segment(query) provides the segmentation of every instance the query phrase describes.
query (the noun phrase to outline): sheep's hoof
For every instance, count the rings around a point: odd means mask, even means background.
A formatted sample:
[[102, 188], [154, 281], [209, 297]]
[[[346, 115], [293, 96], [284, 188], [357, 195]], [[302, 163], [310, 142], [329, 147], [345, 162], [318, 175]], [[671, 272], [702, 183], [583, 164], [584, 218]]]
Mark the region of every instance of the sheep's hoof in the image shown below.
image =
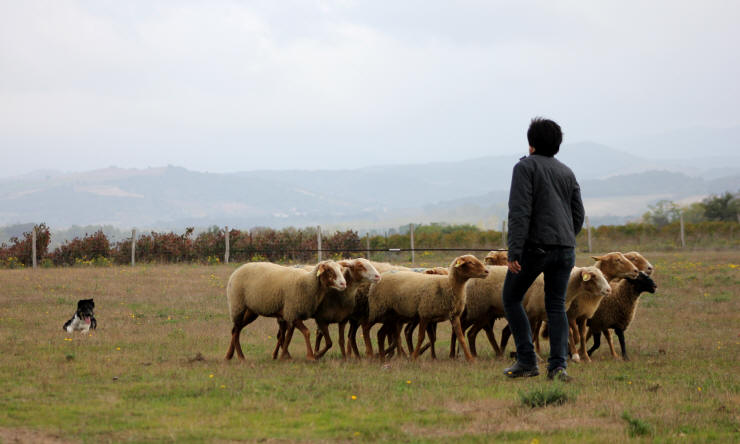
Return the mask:
[[578, 353], [576, 353], [572, 355], [572, 358], [573, 362], [581, 362], [580, 357]]

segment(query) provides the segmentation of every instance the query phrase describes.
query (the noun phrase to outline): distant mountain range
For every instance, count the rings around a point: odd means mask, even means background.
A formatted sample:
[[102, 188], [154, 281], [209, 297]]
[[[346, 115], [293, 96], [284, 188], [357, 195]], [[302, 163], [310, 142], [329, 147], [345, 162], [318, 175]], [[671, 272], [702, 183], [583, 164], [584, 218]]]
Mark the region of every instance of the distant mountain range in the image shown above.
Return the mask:
[[[0, 179], [0, 226], [33, 221], [42, 222], [60, 228], [72, 225], [107, 224], [122, 227], [179, 229], [188, 226], [227, 225], [244, 228], [263, 225], [271, 227], [321, 225], [331, 227], [351, 227], [362, 230], [389, 227], [410, 222], [474, 223], [489, 227], [498, 227], [505, 216], [511, 172], [519, 157], [511, 155], [479, 158], [459, 161], [380, 166], [338, 171], [321, 170], [251, 171], [227, 174], [202, 173], [173, 166], [143, 169], [110, 168], [80, 173], [41, 171], [17, 177]], [[559, 158], [573, 169], [580, 181], [587, 210], [594, 224], [622, 222], [640, 215], [650, 203], [663, 199], [682, 201], [698, 200], [709, 194], [740, 190], [740, 156], [655, 159], [644, 158], [595, 143], [584, 142], [564, 146]]]

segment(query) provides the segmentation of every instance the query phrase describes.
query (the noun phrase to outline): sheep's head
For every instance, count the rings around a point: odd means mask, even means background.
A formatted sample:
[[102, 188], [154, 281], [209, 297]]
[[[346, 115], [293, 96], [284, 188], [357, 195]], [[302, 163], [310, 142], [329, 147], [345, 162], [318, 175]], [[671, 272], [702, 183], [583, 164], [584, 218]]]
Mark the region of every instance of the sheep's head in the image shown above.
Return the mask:
[[335, 261], [322, 261], [316, 267], [316, 275], [322, 286], [332, 288], [341, 291], [345, 290], [347, 285], [341, 267]]
[[431, 268], [424, 270], [423, 274], [438, 275], [448, 275], [450, 271], [445, 268], [439, 267], [433, 267], [435, 268]]
[[638, 294], [644, 292], [655, 293], [657, 286], [653, 279], [649, 277], [646, 273], [640, 272], [636, 279], [627, 279], [628, 282], [635, 287], [635, 289]]
[[598, 295], [599, 293], [603, 298], [611, 294], [611, 287], [601, 271], [597, 267], [591, 266], [581, 268], [579, 274], [579, 281], [582, 289], [590, 294]]
[[484, 278], [488, 276], [489, 272], [483, 263], [473, 255], [463, 255], [454, 259], [449, 268], [449, 274], [454, 274], [460, 277], [467, 278]]
[[351, 273], [352, 279], [357, 282], [365, 281], [374, 283], [380, 281], [380, 275], [376, 269], [367, 259], [362, 258], [358, 258], [350, 261], [342, 261], [347, 263]]
[[620, 252], [613, 252], [600, 256], [591, 256], [597, 262], [597, 266], [605, 276], [609, 276], [610, 279], [614, 277], [623, 278], [637, 278], [639, 271], [635, 265], [631, 262]]
[[639, 271], [643, 272], [649, 276], [651, 276], [654, 269], [653, 265], [641, 254], [635, 251], [631, 251], [633, 252], [624, 253], [625, 257], [636, 266]]
[[507, 265], [508, 257], [507, 252], [503, 251], [490, 251], [485, 257], [483, 262], [487, 265]]

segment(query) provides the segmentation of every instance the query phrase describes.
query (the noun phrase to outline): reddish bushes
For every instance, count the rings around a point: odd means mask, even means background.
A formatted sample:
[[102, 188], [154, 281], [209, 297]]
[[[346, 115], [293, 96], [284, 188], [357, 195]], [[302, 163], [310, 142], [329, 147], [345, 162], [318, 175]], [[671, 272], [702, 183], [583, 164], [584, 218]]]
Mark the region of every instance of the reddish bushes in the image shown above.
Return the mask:
[[74, 265], [76, 259], [89, 260], [100, 258], [110, 258], [110, 244], [106, 236], [101, 229], [91, 235], [86, 235], [82, 238], [76, 238], [63, 244], [50, 253], [49, 257], [55, 265]]
[[[32, 263], [32, 232], [25, 232], [20, 239], [17, 237], [10, 238], [10, 246], [4, 243], [0, 245], [0, 264], [9, 263], [19, 263], [25, 266], [30, 266]], [[45, 222], [35, 226], [37, 237], [37, 258], [42, 258], [46, 256], [51, 237], [49, 229]]]

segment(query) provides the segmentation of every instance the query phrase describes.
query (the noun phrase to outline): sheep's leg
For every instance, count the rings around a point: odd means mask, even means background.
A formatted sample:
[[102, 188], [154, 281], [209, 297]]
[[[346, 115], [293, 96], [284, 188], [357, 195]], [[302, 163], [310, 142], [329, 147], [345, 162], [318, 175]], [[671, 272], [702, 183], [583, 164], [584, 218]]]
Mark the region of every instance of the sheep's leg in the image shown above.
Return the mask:
[[348, 321], [343, 321], [338, 324], [339, 341], [339, 345], [340, 349], [343, 359], [347, 359], [347, 354], [345, 351], [345, 329], [347, 322]]
[[417, 344], [412, 355], [412, 359], [417, 359], [423, 343], [427, 330], [426, 332], [427, 323], [426, 319], [419, 319], [419, 324]]
[[604, 333], [607, 342], [610, 348], [610, 351], [614, 359], [619, 359], [619, 357], [615, 350], [611, 333], [610, 329], [606, 329]]
[[423, 355], [427, 349], [432, 349], [431, 352], [433, 359], [436, 359], [436, 350], [432, 347], [434, 347], [434, 343], [432, 341], [432, 333], [434, 336], [434, 340], [436, 340], [436, 323], [429, 323], [427, 326], [427, 335], [431, 340], [423, 345], [419, 352], [419, 356]]
[[597, 331], [596, 332], [592, 332], [592, 330], [589, 330], [589, 334], [593, 334], [593, 345], [587, 352], [590, 356], [592, 355], [594, 351], [598, 349], [600, 346], [601, 336], [601, 332]]
[[315, 334], [316, 336], [314, 349], [314, 353], [318, 353], [320, 349], [320, 345], [322, 341], [323, 337], [323, 333], [318, 327]]
[[581, 356], [586, 362], [590, 362], [590, 359], [587, 353], [585, 348], [586, 344], [585, 337], [586, 323], [587, 319], [584, 317], [578, 322], [578, 326], [580, 338], [580, 343], [579, 352]]
[[311, 346], [310, 336], [310, 332], [304, 324], [302, 320], [297, 319], [293, 323], [294, 327], [299, 329], [300, 332], [304, 335], [304, 339], [306, 343], [307, 350], [307, 354], [306, 358], [309, 360], [314, 360], [316, 359]]
[[[506, 348], [506, 346], [511, 335], [511, 331], [509, 325], [506, 325], [502, 330], [500, 347], [503, 352]], [[513, 355], [516, 352], [512, 352]]]
[[575, 320], [569, 320], [569, 333], [570, 331], [569, 340], [569, 350], [571, 354], [572, 360], [575, 362], [580, 362], [580, 356], [577, 350], [576, 344], [578, 339], [576, 338], [578, 334], [577, 330], [577, 326]]
[[622, 353], [622, 357], [625, 361], [629, 361], [630, 360], [627, 354], [626, 345], [624, 335], [624, 331], [620, 328], [614, 328], [615, 332], [619, 340]]
[[483, 327], [484, 333], [485, 332], [490, 343], [497, 357], [501, 357], [503, 354], [503, 350], [499, 348], [494, 333], [493, 328], [494, 322], [492, 322], [487, 325]]
[[328, 328], [328, 323], [321, 321], [317, 321], [317, 325], [319, 329], [323, 335], [326, 343], [325, 347], [318, 352], [317, 352], [315, 357], [318, 359], [322, 357], [332, 346], [333, 344], [331, 340]]
[[277, 359], [279, 350], [280, 350], [285, 340], [285, 336], [288, 326], [286, 322], [282, 319], [278, 319], [278, 324], [279, 328], [276, 338], [277, 336], [276, 346], [272, 354], [273, 360]]
[[541, 327], [542, 322], [543, 321], [540, 320], [536, 321], [531, 324], [532, 328], [532, 335], [534, 342], [535, 347], [535, 351], [539, 356], [540, 351], [540, 347], [539, 334]]
[[451, 359], [455, 359], [456, 357], [456, 343], [457, 343], [456, 339], [456, 335], [453, 328], [453, 330], [451, 333], [450, 345], [450, 349], [449, 358]]
[[354, 353], [357, 358], [361, 358], [360, 357], [359, 351], [357, 346], [356, 337], [357, 331], [359, 327], [359, 322], [353, 319], [349, 321], [350, 325], [348, 335], [347, 354], [351, 356]]
[[377, 333], [378, 355], [382, 361], [385, 357], [386, 352], [385, 347], [385, 324], [383, 324]]
[[402, 326], [400, 322], [396, 322], [394, 331], [393, 331], [395, 339], [395, 345], [398, 352], [399, 356], [408, 357], [402, 345], [401, 338]]
[[412, 353], [414, 349], [413, 344], [413, 332], [418, 323], [415, 319], [406, 324], [404, 331], [406, 342], [408, 347], [409, 353]]
[[463, 336], [459, 315], [450, 320], [452, 325], [456, 333], [457, 339], [465, 355], [468, 362], [472, 362], [475, 360], [471, 354], [466, 342], [464, 335]]
[[242, 315], [235, 320], [232, 329], [232, 337], [225, 359], [228, 360], [232, 359], [235, 350], [240, 361], [245, 359], [240, 343], [240, 331], [259, 316], [248, 309], [246, 309]]
[[431, 352], [432, 359], [437, 360], [436, 352], [435, 348], [436, 338], [437, 323], [435, 322], [428, 324], [427, 329], [427, 335], [429, 336]]
[[289, 347], [295, 328], [292, 324], [288, 324], [288, 326], [283, 339], [282, 351], [280, 357], [281, 360], [286, 360], [293, 359], [289, 352]]
[[[469, 348], [471, 353], [474, 357], [477, 357], [476, 340], [478, 334], [482, 327], [481, 323], [477, 322], [471, 326], [467, 332], [467, 336]], [[465, 331], [464, 325], [462, 330]], [[453, 342], [455, 342], [454, 339], [453, 337]]]
[[[372, 357], [374, 356], [370, 333], [370, 329], [371, 327], [369, 323], [362, 323], [362, 329], [363, 337], [365, 344], [365, 352], [367, 357]], [[356, 345], [355, 348], [356, 350]]]

